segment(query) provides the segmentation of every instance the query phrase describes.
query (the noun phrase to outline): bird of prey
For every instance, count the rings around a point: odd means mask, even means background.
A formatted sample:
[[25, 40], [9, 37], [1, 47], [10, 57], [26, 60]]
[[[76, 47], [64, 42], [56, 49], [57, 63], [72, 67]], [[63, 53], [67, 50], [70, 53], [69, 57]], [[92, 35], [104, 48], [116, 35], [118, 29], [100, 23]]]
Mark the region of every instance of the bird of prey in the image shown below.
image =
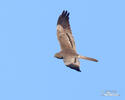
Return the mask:
[[79, 59], [84, 59], [94, 61], [96, 62], [99, 61], [93, 58], [82, 56], [77, 53], [75, 45], [74, 38], [72, 34], [72, 32], [70, 26], [69, 19], [69, 15], [70, 13], [64, 10], [60, 16], [59, 17], [57, 23], [57, 37], [60, 44], [60, 48], [61, 48], [60, 52], [56, 53], [55, 56], [55, 57], [59, 59], [63, 59], [65, 65], [70, 68], [75, 70], [81, 72], [80, 68], [80, 64]]

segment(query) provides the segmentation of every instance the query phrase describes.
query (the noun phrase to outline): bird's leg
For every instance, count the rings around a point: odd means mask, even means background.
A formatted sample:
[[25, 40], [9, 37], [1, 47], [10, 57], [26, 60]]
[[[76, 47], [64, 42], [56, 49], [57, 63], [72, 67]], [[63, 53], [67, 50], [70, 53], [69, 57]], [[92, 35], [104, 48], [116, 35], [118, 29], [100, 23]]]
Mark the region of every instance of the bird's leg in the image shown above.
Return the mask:
[[88, 57], [79, 55], [78, 58], [88, 60], [97, 62], [99, 61], [93, 58]]
[[59, 59], [63, 59], [62, 53], [60, 52], [58, 53], [57, 53], [53, 56]]

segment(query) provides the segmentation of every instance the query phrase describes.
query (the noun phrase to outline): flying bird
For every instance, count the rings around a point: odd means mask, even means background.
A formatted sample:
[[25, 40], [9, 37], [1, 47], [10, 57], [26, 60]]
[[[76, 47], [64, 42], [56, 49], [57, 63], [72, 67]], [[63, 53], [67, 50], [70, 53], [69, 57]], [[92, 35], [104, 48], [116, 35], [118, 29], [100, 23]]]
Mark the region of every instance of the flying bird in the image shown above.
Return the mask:
[[59, 17], [57, 23], [57, 36], [60, 46], [61, 49], [60, 52], [56, 53], [55, 56], [55, 57], [59, 59], [63, 59], [65, 65], [70, 68], [75, 70], [81, 72], [80, 68], [80, 64], [79, 59], [83, 59], [97, 62], [99, 61], [93, 58], [82, 56], [78, 54], [76, 50], [74, 38], [72, 34], [72, 32], [70, 26], [69, 19], [69, 15], [70, 13], [64, 10], [60, 16]]

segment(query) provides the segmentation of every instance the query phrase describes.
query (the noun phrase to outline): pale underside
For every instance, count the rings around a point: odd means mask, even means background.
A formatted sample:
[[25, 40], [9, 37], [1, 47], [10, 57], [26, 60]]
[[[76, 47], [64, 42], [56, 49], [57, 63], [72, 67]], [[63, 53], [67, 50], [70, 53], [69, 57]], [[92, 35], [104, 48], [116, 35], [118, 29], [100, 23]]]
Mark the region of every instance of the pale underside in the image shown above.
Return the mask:
[[79, 56], [81, 55], [77, 54], [75, 44], [74, 37], [73, 37], [69, 22], [69, 13], [67, 11], [63, 11], [61, 15], [59, 16], [57, 24], [57, 37], [60, 44], [61, 51], [60, 52], [55, 54], [55, 58], [56, 57], [60, 59], [63, 59], [64, 62], [66, 66], [67, 66], [75, 70], [80, 71], [80, 67], [79, 69], [80, 65], [79, 58], [84, 59], [90, 60], [92, 61], [96, 61], [97, 63], [97, 60], [95, 59], [83, 56]]
[[57, 36], [60, 44], [61, 50], [67, 49], [71, 49], [75, 51], [76, 51], [76, 49], [74, 39], [70, 30], [64, 29], [63, 28], [61, 25], [57, 25]]

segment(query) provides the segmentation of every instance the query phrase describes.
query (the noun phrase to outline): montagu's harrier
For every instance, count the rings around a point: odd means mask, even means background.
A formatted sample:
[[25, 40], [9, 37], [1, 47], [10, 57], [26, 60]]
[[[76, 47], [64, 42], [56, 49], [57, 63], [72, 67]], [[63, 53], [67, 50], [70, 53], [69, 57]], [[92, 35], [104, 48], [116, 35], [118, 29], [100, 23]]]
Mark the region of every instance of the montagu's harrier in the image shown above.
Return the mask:
[[82, 56], [77, 53], [76, 50], [74, 39], [72, 33], [69, 22], [69, 14], [68, 12], [64, 10], [60, 16], [59, 17], [57, 23], [57, 37], [60, 44], [61, 50], [61, 51], [55, 54], [55, 57], [59, 59], [63, 59], [64, 63], [66, 66], [71, 68], [72, 69], [76, 70], [80, 72], [80, 65], [79, 58], [93, 61], [97, 62], [99, 60], [97, 60], [93, 58]]

